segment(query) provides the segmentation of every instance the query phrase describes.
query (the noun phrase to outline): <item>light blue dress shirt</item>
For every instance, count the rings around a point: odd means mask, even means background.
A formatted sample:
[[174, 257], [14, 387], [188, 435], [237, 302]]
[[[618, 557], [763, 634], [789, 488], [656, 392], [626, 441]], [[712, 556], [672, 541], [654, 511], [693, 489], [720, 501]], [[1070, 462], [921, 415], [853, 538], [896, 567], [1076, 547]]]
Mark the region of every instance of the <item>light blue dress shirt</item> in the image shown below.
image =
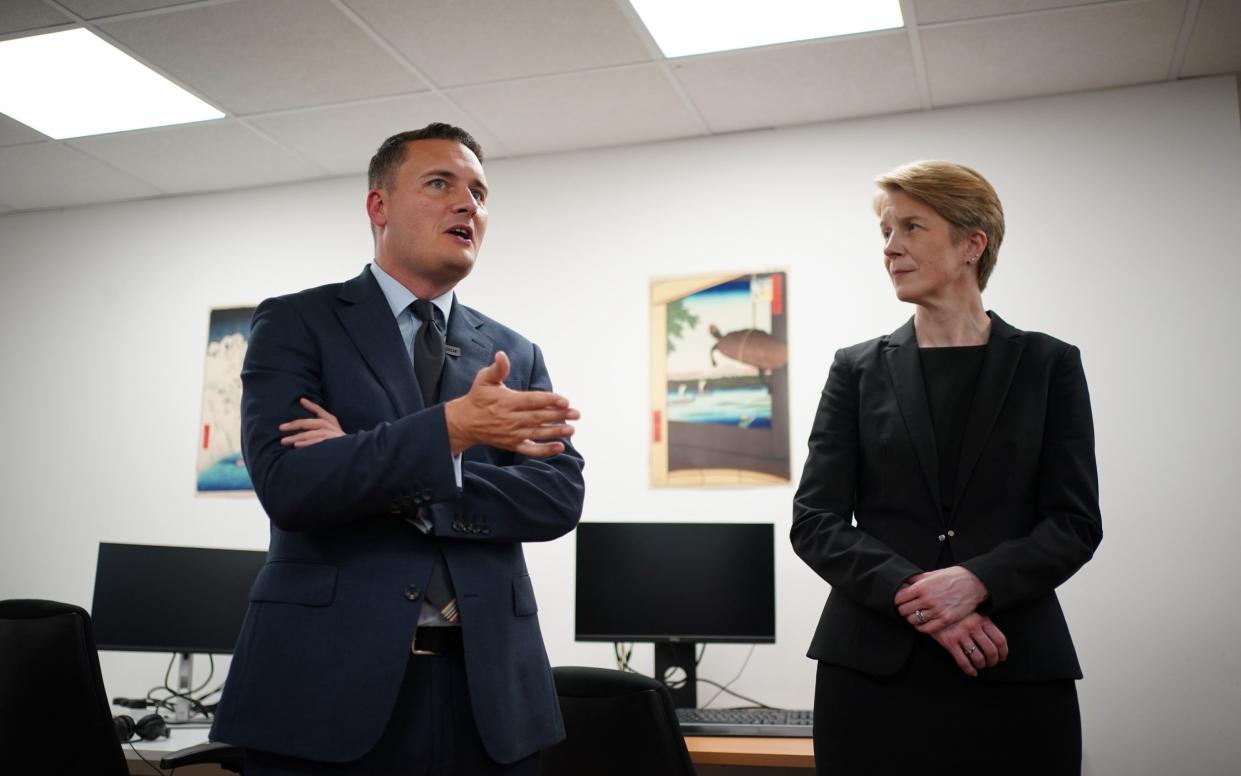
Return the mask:
[[[406, 352], [412, 360], [412, 348], [414, 337], [423, 324], [414, 315], [409, 306], [418, 298], [397, 280], [393, 278], [373, 261], [370, 268], [384, 295], [397, 321]], [[450, 291], [430, 301], [443, 313], [446, 328], [454, 302], [454, 292]], [[452, 455], [457, 487], [462, 487], [463, 481], [461, 455]]]

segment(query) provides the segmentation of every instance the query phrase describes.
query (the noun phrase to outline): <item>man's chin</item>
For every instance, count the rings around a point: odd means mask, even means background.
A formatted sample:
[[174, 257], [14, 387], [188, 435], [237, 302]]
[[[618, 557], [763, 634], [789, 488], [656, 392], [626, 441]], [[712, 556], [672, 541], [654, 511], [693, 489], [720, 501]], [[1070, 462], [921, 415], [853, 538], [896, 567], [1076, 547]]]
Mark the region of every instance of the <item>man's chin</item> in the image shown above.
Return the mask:
[[437, 271], [437, 278], [441, 283], [454, 285], [465, 279], [472, 271], [475, 265], [475, 257], [455, 257], [443, 261]]

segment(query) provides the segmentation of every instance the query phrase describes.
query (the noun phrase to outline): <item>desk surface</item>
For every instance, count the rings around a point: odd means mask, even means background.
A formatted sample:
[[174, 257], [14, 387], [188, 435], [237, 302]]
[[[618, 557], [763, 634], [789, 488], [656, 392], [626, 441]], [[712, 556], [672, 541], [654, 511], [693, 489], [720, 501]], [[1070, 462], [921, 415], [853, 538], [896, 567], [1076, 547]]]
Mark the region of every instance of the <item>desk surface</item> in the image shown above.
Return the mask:
[[[797, 768], [812, 768], [814, 764], [812, 738], [757, 737], [721, 737], [687, 736], [685, 740], [693, 762], [702, 765], [734, 765]], [[172, 727], [171, 737], [150, 741], [135, 741], [133, 747], [125, 744], [124, 749], [127, 759], [134, 761], [140, 760], [138, 753], [152, 761], [164, 754], [206, 742], [208, 734], [208, 727]]]
[[798, 768], [814, 768], [813, 743], [812, 738], [766, 737], [715, 737], [687, 736], [685, 740], [694, 763], [704, 765], [714, 764]]

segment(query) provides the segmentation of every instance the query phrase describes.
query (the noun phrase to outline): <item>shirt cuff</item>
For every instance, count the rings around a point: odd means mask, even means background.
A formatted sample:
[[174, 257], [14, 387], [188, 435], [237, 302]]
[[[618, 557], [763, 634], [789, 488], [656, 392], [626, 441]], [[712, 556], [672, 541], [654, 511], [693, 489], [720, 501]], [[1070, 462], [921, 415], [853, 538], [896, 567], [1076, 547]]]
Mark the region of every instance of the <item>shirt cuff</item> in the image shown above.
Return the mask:
[[463, 487], [462, 460], [462, 454], [456, 454], [452, 456], [452, 460], [457, 488], [460, 489]]

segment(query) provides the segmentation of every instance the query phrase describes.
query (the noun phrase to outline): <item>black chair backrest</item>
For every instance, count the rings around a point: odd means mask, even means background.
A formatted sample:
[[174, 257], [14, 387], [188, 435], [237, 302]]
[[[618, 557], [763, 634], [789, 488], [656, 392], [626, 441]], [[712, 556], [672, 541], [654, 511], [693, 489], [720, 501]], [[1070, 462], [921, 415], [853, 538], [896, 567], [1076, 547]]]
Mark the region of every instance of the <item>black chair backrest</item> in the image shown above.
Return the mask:
[[676, 718], [675, 709], [668, 688], [654, 679], [632, 673], [588, 667], [555, 667], [553, 671], [566, 729], [566, 739], [542, 754], [541, 776], [564, 776], [586, 774], [593, 776], [692, 776], [695, 772]]
[[35, 600], [0, 600], [0, 773], [46, 772], [100, 774], [104, 776], [129, 774], [112, 718], [102, 679], [90, 616], [80, 607], [51, 601]]

